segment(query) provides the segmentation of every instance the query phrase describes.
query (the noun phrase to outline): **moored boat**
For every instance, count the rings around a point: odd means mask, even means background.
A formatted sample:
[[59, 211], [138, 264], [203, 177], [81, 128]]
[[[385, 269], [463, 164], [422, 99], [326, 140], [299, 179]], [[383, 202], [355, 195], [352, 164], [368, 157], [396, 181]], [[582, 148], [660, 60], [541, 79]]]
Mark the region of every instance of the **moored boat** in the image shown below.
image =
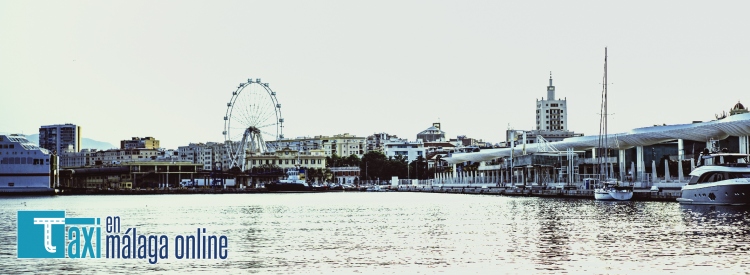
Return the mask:
[[715, 153], [701, 156], [702, 161], [710, 160], [710, 164], [699, 166], [690, 173], [691, 178], [688, 183], [682, 187], [681, 197], [676, 200], [682, 204], [734, 205], [750, 205], [750, 164], [748, 164], [749, 154], [723, 153]]
[[287, 171], [287, 178], [280, 180], [276, 182], [265, 184], [266, 189], [270, 192], [291, 191], [313, 191], [313, 189], [306, 181], [304, 177], [304, 170], [300, 168], [288, 168]]
[[615, 180], [608, 180], [602, 182], [602, 186], [600, 188], [596, 188], [594, 192], [595, 198], [597, 200], [613, 200], [624, 201], [632, 199], [633, 195], [633, 187], [631, 186], [624, 185], [620, 182]]
[[617, 200], [621, 201], [630, 200], [633, 196], [633, 187], [625, 185], [616, 179], [610, 177], [613, 173], [611, 172], [612, 164], [604, 161], [610, 156], [610, 143], [608, 139], [607, 126], [608, 128], [607, 119], [607, 49], [605, 48], [604, 70], [601, 108], [599, 144], [597, 158], [598, 156], [598, 163], [604, 178], [594, 192], [594, 198], [597, 200]]

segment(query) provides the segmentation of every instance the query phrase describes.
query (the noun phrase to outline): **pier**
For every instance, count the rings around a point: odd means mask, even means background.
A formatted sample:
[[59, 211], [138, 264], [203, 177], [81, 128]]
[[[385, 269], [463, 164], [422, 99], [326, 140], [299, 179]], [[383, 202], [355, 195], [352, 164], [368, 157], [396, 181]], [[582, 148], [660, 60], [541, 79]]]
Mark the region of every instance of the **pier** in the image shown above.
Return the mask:
[[[396, 190], [400, 192], [416, 192], [439, 193], [470, 194], [475, 194], [511, 196], [538, 197], [578, 198], [583, 199], [594, 199], [594, 190], [580, 190], [528, 188], [498, 187], [474, 186], [399, 186]], [[675, 200], [681, 196], [681, 191], [677, 190], [665, 190], [657, 192], [653, 192], [649, 190], [634, 190], [633, 201], [659, 201], [678, 202]]]

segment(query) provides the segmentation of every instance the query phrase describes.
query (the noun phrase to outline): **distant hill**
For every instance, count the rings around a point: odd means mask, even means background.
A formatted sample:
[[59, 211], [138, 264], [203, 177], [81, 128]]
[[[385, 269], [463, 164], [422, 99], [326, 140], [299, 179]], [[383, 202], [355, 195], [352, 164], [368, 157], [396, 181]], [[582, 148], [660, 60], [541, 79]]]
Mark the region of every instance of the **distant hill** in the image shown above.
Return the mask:
[[[81, 143], [82, 143], [81, 147], [83, 147], [80, 149], [90, 149], [105, 150], [109, 149], [120, 148], [118, 147], [106, 142], [97, 141], [92, 139], [86, 138], [82, 138]], [[38, 144], [38, 134], [35, 134], [31, 135], [25, 135], [26, 138], [33, 143]]]

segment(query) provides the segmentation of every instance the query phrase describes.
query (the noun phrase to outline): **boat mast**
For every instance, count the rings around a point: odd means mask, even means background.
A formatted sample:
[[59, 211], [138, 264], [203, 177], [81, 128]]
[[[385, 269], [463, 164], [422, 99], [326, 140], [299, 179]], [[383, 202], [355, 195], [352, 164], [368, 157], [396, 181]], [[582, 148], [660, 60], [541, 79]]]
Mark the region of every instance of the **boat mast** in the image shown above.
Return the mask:
[[602, 86], [603, 84], [602, 93], [602, 100], [600, 110], [600, 120], [599, 143], [599, 165], [601, 170], [604, 170], [604, 181], [609, 177], [609, 168], [607, 167], [609, 154], [609, 148], [607, 128], [608, 113], [607, 112], [607, 47], [605, 47], [604, 72]]

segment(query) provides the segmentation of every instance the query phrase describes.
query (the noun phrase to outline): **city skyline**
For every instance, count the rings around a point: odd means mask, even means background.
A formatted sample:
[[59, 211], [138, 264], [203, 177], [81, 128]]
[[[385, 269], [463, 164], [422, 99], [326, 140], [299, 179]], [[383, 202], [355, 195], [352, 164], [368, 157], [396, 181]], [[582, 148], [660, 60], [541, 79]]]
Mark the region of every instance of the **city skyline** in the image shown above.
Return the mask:
[[557, 97], [568, 99], [568, 130], [593, 136], [598, 133], [605, 46], [608, 50], [610, 134], [658, 124], [682, 124], [715, 119], [714, 115], [727, 111], [738, 101], [748, 104], [744, 88], [745, 66], [750, 62], [750, 53], [742, 48], [750, 39], [741, 34], [750, 20], [743, 15], [744, 2], [709, 5], [695, 1], [674, 4], [645, 2], [605, 3], [579, 1], [534, 3], [454, 2], [428, 3], [409, 1], [367, 3], [329, 2], [227, 2], [206, 4], [202, 2], [79, 2], [0, 2], [0, 57], [0, 88], [3, 92], [0, 132], [36, 134], [41, 125], [72, 123], [82, 127], [82, 137], [117, 144], [126, 138], [152, 136], [162, 141], [162, 147], [172, 149], [194, 142], [221, 142], [226, 104], [239, 83], [255, 77], [271, 85], [281, 103], [285, 138], [349, 133], [360, 137], [383, 132], [411, 140], [438, 121], [449, 139], [461, 135], [494, 143], [505, 141], [505, 129], [535, 130], [535, 101], [545, 96], [551, 70]]

